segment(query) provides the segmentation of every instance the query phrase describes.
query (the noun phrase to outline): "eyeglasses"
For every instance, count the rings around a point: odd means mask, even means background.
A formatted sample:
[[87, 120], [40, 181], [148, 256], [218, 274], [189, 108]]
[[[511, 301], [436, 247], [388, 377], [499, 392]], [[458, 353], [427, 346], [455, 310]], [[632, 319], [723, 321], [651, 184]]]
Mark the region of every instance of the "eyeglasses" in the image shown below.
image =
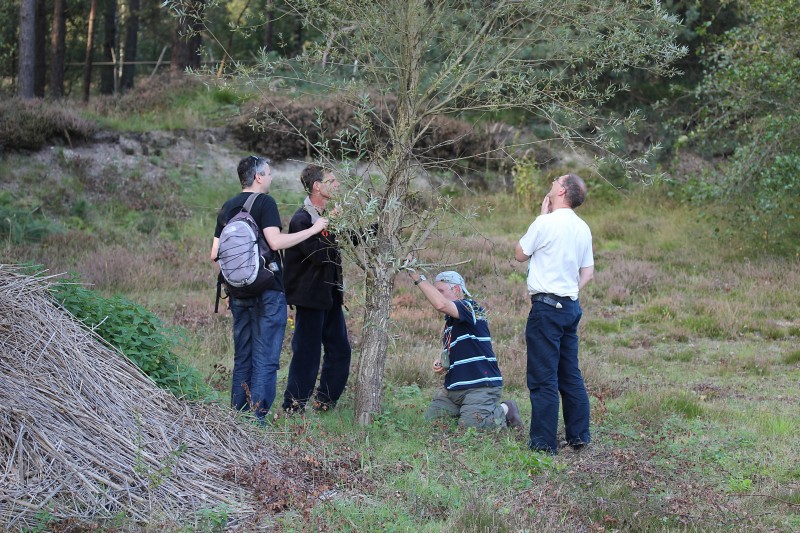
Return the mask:
[[264, 158], [253, 155], [250, 155], [249, 158], [253, 163], [253, 169], [254, 175], [258, 174], [262, 175], [266, 175], [266, 171], [260, 173], [256, 170], [262, 163], [268, 165], [272, 165], [272, 160], [268, 158]]
[[553, 183], [557, 183], [560, 187], [566, 188], [566, 185], [562, 182], [560, 177], [558, 177], [553, 180]]
[[268, 158], [262, 158], [257, 156], [251, 155], [250, 154], [249, 158], [252, 159], [255, 164], [257, 164], [260, 162], [262, 162], [268, 165], [272, 165], [272, 160]]

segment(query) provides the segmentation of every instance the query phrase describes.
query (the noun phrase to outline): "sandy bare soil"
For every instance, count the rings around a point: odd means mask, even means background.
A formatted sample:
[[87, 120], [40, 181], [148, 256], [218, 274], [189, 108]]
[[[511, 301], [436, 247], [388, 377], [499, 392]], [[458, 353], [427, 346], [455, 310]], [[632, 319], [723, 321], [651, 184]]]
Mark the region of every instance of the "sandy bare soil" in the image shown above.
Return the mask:
[[[52, 146], [35, 153], [33, 157], [48, 168], [63, 165], [81, 166], [84, 174], [95, 179], [108, 178], [109, 173], [129, 174], [132, 170], [136, 172], [146, 181], [156, 180], [171, 168], [196, 168], [198, 175], [217, 175], [222, 179], [229, 181], [234, 190], [238, 187], [236, 167], [240, 159], [250, 154], [237, 148], [222, 130], [206, 130], [192, 132], [100, 133], [93, 141], [69, 147]], [[282, 190], [301, 191], [299, 176], [307, 162], [291, 160], [274, 162], [271, 166], [273, 177], [273, 193]], [[252, 154], [266, 157], [270, 154]]]

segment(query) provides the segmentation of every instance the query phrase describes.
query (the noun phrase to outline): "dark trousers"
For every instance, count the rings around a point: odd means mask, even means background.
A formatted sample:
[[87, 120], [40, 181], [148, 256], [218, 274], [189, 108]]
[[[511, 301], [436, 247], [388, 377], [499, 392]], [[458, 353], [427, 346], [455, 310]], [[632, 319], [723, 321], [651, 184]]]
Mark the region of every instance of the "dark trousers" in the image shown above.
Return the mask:
[[577, 328], [582, 315], [580, 304], [567, 298], [559, 298], [562, 308], [557, 308], [540, 301], [533, 302], [526, 326], [527, 364], [527, 379], [532, 409], [532, 417], [530, 431], [530, 447], [535, 450], [556, 453], [558, 448], [557, 433], [559, 406], [559, 393], [563, 402], [563, 414], [566, 438], [570, 444], [590, 443], [590, 404], [578, 362], [578, 341]]
[[331, 406], [336, 403], [343, 392], [349, 376], [351, 356], [351, 347], [348, 339], [346, 325], [341, 305], [335, 305], [326, 311], [296, 306], [295, 329], [292, 340], [293, 356], [289, 367], [287, 387], [284, 396], [283, 409], [303, 409], [311, 397], [320, 367], [320, 362], [322, 356], [322, 367], [316, 398], [320, 403]]

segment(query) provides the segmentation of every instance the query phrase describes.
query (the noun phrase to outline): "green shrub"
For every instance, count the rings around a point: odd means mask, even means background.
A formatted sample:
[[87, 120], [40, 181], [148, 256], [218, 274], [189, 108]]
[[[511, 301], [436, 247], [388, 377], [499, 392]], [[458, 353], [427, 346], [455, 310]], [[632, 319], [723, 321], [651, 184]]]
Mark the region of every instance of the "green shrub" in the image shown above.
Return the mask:
[[106, 298], [80, 285], [76, 277], [54, 285], [52, 292], [57, 302], [78, 319], [112, 345], [121, 351], [158, 385], [171, 391], [177, 396], [195, 400], [213, 397], [213, 391], [202, 379], [199, 373], [179, 359], [172, 350], [181, 340], [179, 332], [164, 325], [160, 319], [139, 305], [121, 296]]
[[87, 138], [95, 132], [97, 127], [94, 123], [83, 118], [59, 103], [52, 103], [37, 99], [29, 100], [22, 100], [15, 98], [0, 101], [0, 145], [6, 148], [19, 149], [37, 150], [54, 139], [59, 139], [69, 142], [78, 139]]
[[4, 191], [0, 193], [0, 239], [8, 240], [15, 245], [40, 241], [50, 234], [63, 230], [60, 226], [47, 219], [38, 208], [27, 208], [19, 206], [13, 200], [10, 192]]

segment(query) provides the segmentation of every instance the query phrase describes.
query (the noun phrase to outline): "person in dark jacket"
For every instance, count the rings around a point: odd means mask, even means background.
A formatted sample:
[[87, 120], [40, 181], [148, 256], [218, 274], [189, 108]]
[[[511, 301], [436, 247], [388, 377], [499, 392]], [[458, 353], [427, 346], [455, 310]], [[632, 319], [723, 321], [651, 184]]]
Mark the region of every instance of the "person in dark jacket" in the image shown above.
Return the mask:
[[[284, 395], [283, 408], [288, 412], [303, 412], [313, 393], [315, 409], [326, 410], [335, 406], [345, 388], [349, 376], [351, 353], [343, 310], [343, 279], [340, 252], [334, 235], [327, 230], [285, 251], [285, 287], [287, 304], [295, 306], [295, 329], [292, 340], [293, 355], [289, 368], [287, 386]], [[295, 212], [289, 224], [289, 233], [300, 232], [312, 227], [319, 218], [324, 217], [328, 201], [339, 186], [339, 182], [332, 172], [316, 165], [309, 165], [301, 173], [301, 182], [308, 195], [302, 207]], [[315, 395], [314, 390], [322, 359], [322, 367]]]

